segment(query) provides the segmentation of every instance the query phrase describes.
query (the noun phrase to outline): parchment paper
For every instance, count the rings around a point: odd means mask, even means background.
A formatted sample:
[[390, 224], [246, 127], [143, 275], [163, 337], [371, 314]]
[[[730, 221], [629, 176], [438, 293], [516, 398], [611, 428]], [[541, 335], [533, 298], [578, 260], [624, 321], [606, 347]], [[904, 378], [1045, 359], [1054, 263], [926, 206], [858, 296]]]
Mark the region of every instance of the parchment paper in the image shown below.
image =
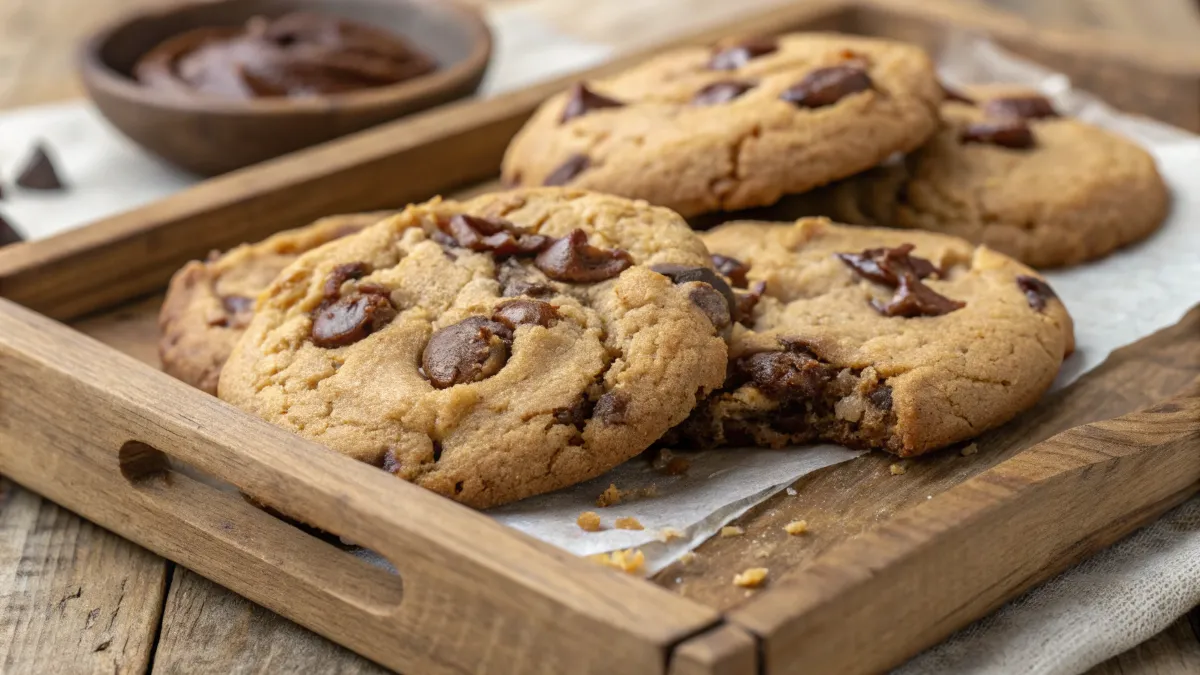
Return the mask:
[[[1200, 141], [1188, 134], [1151, 121], [1119, 115], [1091, 97], [1071, 90], [1067, 79], [1006, 57], [989, 44], [965, 39], [955, 40], [941, 60], [946, 80], [954, 84], [995, 81], [1021, 82], [1042, 88], [1064, 110], [1133, 138], [1152, 150], [1174, 194], [1174, 209], [1161, 231], [1148, 240], [1097, 263], [1047, 275], [1076, 320], [1078, 351], [1066, 364], [1055, 386], [1064, 386], [1103, 361], [1112, 350], [1176, 322], [1200, 297], [1200, 203]], [[643, 459], [635, 459], [607, 475], [574, 488], [491, 511], [499, 521], [580, 555], [639, 546], [647, 556], [646, 573], [653, 573], [718, 530], [722, 526], [812, 470], [857, 457], [859, 453], [832, 445], [777, 451], [754, 449], [713, 451], [691, 456], [692, 466], [684, 477], [666, 477], [652, 470]], [[191, 184], [195, 178], [154, 161], [107, 126], [86, 102], [13, 111], [0, 116], [0, 168], [8, 176], [36, 138], [47, 138], [59, 152], [63, 172], [74, 189], [63, 194], [11, 191], [0, 207], [28, 234], [40, 238], [152, 200]], [[571, 43], [531, 17], [512, 11], [492, 14], [500, 36], [498, 58], [489, 77], [488, 90], [492, 92], [597, 62], [614, 51], [603, 45]], [[633, 491], [656, 485], [658, 495], [604, 509], [594, 507], [597, 496], [610, 484]], [[579, 512], [598, 510], [609, 530], [586, 534], [574, 525]], [[643, 531], [611, 530], [614, 518], [633, 515], [647, 528]], [[679, 530], [684, 536], [667, 543], [657, 541], [665, 527]], [[550, 59], [532, 55], [549, 48]]]

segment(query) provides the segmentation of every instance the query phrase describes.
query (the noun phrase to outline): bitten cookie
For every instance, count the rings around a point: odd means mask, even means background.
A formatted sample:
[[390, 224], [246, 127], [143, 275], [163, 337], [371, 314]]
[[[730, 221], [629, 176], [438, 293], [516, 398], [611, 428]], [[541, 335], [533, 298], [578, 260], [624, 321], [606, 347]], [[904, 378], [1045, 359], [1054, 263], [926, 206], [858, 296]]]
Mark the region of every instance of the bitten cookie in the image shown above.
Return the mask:
[[305, 437], [468, 505], [484, 508], [564, 487], [597, 475], [638, 454], [688, 415], [697, 400], [724, 380], [732, 292], [715, 272], [704, 244], [675, 213], [640, 202], [575, 190], [539, 189], [483, 196], [465, 203], [433, 200], [299, 258], [262, 295], [256, 314], [221, 375], [219, 393], [223, 399]]
[[730, 344], [730, 374], [725, 388], [702, 403], [678, 431], [695, 442], [779, 446], [823, 440], [858, 448], [883, 449], [902, 456], [916, 455], [976, 436], [1032, 406], [1052, 383], [1065, 356], [1073, 350], [1072, 320], [1049, 286], [1030, 269], [1002, 255], [946, 235], [836, 225], [825, 219], [801, 219], [794, 226], [740, 221], [717, 228], [703, 237], [726, 273], [761, 297], [753, 307], [744, 307]]
[[173, 276], [160, 311], [159, 322], [160, 331], [159, 352], [163, 370], [184, 382], [215, 395], [221, 369], [252, 316], [256, 296], [267, 287], [277, 274], [301, 254], [335, 239], [357, 232], [387, 216], [388, 212], [331, 216], [308, 226], [279, 233], [259, 243], [242, 245], [223, 254], [215, 252], [205, 261], [191, 261]]
[[503, 162], [503, 178], [511, 185], [569, 185], [642, 199], [674, 209], [685, 216], [772, 204], [785, 194], [799, 193], [870, 168], [895, 152], [908, 152], [923, 143], [938, 127], [937, 105], [943, 98], [929, 57], [918, 47], [895, 42], [833, 34], [795, 34], [768, 41], [755, 41], [712, 49], [695, 47], [664, 54], [613, 78], [582, 84], [547, 101], [513, 140]]
[[964, 237], [1038, 268], [1066, 266], [1094, 259], [1149, 236], [1162, 224], [1169, 206], [1169, 194], [1151, 155], [1128, 139], [1078, 120], [1060, 117], [1048, 100], [1030, 91], [1009, 86], [972, 87], [966, 95], [947, 100], [941, 109], [946, 126], [926, 145], [900, 162], [879, 168], [830, 187], [813, 196], [821, 205], [814, 209], [849, 223], [924, 229]]

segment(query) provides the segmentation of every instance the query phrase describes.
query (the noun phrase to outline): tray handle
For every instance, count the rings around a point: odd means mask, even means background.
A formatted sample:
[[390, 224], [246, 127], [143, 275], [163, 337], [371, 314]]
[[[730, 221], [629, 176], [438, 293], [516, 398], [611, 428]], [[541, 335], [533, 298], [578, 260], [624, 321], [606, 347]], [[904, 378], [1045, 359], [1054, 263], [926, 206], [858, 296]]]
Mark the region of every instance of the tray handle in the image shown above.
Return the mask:
[[[716, 611], [637, 579], [611, 572], [503, 526], [484, 515], [267, 424], [31, 311], [0, 301], [0, 472], [82, 515], [383, 664], [409, 672], [602, 672], [611, 667], [614, 652], [635, 672], [662, 672], [673, 644], [719, 621]], [[343, 535], [384, 555], [399, 570], [399, 582], [379, 589], [355, 584], [354, 575], [375, 576], [328, 545], [306, 536], [241, 502], [239, 498], [165, 470], [165, 454], [316, 527]], [[244, 532], [221, 531], [230, 517], [245, 525]], [[300, 549], [271, 550], [292, 540], [307, 540]], [[311, 564], [287, 562], [294, 551], [311, 558]]]

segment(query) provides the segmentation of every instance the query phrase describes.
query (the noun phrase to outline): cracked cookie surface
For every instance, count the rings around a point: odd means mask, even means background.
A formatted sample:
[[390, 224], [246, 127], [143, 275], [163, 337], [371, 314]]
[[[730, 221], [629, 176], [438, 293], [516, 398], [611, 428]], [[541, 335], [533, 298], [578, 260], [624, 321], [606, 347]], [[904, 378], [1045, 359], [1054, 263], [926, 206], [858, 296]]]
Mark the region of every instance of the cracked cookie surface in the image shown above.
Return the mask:
[[913, 150], [938, 128], [937, 107], [943, 96], [929, 58], [917, 47], [889, 41], [833, 34], [792, 34], [772, 40], [713, 48], [694, 47], [667, 53], [612, 78], [588, 82], [545, 102], [510, 145], [503, 163], [503, 178], [512, 185], [564, 184], [642, 199], [673, 209], [685, 216], [772, 204], [785, 194], [799, 193], [873, 167], [893, 153]]
[[[916, 455], [976, 436], [1032, 406], [1052, 383], [1065, 356], [1073, 349], [1073, 324], [1063, 304], [1032, 270], [1005, 256], [952, 237], [931, 233], [840, 226], [820, 217], [786, 225], [739, 221], [719, 227], [702, 237], [713, 253], [740, 260], [748, 284], [765, 283], [765, 292], [743, 325], [736, 326], [730, 345], [730, 373], [724, 389], [703, 402], [677, 432], [693, 442], [781, 446], [824, 439], [853, 447], [884, 449], [903, 456]], [[915, 310], [888, 316], [897, 303]]]
[[256, 298], [282, 270], [301, 254], [340, 237], [355, 233], [387, 216], [388, 212], [331, 216], [304, 227], [279, 233], [261, 242], [241, 245], [223, 254], [214, 253], [207, 260], [190, 262], [178, 271], [171, 280], [159, 316], [159, 356], [165, 372], [193, 386], [215, 395], [221, 369], [252, 316]]
[[640, 453], [690, 412], [699, 397], [722, 384], [727, 356], [721, 317], [710, 318], [715, 290], [708, 282], [672, 277], [651, 269], [713, 269], [706, 247], [678, 215], [645, 203], [580, 191], [550, 188], [486, 195], [464, 203], [436, 200], [410, 208], [361, 232], [301, 257], [274, 281], [220, 378], [220, 398], [332, 449], [480, 509], [564, 487], [597, 475]]
[[1151, 155], [1128, 139], [1081, 121], [1058, 116], [1048, 102], [1032, 91], [1013, 86], [995, 85], [965, 89], [969, 101], [947, 100], [941, 108], [945, 126], [930, 142], [901, 161], [862, 174], [812, 194], [816, 211], [849, 223], [921, 229], [955, 235], [987, 246], [1037, 268], [1067, 266], [1095, 259], [1151, 235], [1162, 223], [1169, 207], [1169, 194]]

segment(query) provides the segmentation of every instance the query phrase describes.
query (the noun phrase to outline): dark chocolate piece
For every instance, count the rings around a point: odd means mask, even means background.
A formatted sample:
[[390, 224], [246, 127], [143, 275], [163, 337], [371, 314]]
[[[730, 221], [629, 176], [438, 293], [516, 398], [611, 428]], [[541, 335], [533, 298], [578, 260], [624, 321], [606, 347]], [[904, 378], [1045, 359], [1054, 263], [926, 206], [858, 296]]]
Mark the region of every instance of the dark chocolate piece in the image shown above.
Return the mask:
[[373, 292], [354, 292], [330, 302], [326, 301], [314, 312], [311, 335], [314, 345], [324, 348], [334, 348], [349, 345], [361, 340], [385, 326], [396, 316], [397, 312], [387, 295]]
[[729, 102], [738, 98], [748, 91], [754, 88], [755, 84], [739, 81], [721, 81], [709, 85], [700, 90], [692, 99], [692, 105], [706, 106], [717, 105]]
[[567, 184], [585, 170], [590, 167], [590, 160], [586, 155], [578, 154], [570, 156], [549, 175], [546, 178], [542, 183], [546, 186], [561, 186]]
[[983, 109], [985, 114], [990, 117], [1029, 119], [1035, 119], [1054, 118], [1060, 116], [1052, 104], [1046, 97], [1034, 95], [1013, 97], [997, 98], [989, 100], [985, 103]]
[[961, 143], [984, 143], [1012, 149], [1025, 149], [1033, 147], [1036, 141], [1032, 131], [1026, 123], [1017, 118], [973, 123], [964, 128], [960, 135]]
[[535, 266], [553, 280], [576, 283], [588, 283], [602, 281], [616, 276], [633, 264], [632, 257], [625, 251], [618, 249], [601, 249], [587, 244], [587, 235], [582, 229], [576, 229], [566, 237], [559, 239], [539, 253], [535, 261]]
[[849, 95], [870, 89], [872, 82], [866, 71], [854, 64], [846, 64], [817, 69], [805, 76], [800, 82], [781, 93], [781, 99], [800, 107], [817, 108], [832, 105]]
[[1039, 312], [1044, 311], [1049, 301], [1058, 297], [1054, 290], [1042, 279], [1026, 275], [1021, 275], [1016, 277], [1017, 286], [1025, 295], [1028, 303], [1031, 308]]
[[743, 67], [753, 59], [778, 51], [778, 44], [772, 39], [754, 39], [743, 43], [725, 48], [715, 52], [708, 63], [708, 67], [713, 70], [733, 70]]
[[35, 148], [25, 167], [21, 170], [15, 182], [21, 187], [34, 190], [61, 190], [66, 188], [61, 180], [50, 156], [47, 147], [43, 144], [39, 143]]
[[609, 108], [624, 107], [624, 103], [620, 101], [601, 95], [591, 90], [583, 83], [576, 83], [570, 90], [567, 103], [560, 119], [560, 123], [565, 123], [575, 118], [580, 117], [594, 110]]
[[422, 356], [422, 368], [426, 377], [435, 388], [444, 389], [458, 384], [474, 382], [490, 377], [501, 370], [507, 361], [509, 348], [512, 338], [512, 331], [504, 324], [479, 316], [475, 316], [435, 331], [424, 349]]

